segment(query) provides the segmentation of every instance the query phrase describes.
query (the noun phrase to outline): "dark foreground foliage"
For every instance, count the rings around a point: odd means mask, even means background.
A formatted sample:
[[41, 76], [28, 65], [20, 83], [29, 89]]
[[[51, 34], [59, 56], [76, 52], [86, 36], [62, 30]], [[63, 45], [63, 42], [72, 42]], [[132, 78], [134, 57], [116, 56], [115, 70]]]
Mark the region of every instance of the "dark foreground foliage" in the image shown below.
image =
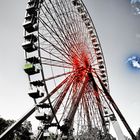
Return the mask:
[[[31, 140], [30, 136], [31, 134], [32, 126], [30, 122], [31, 121], [25, 121], [24, 123], [20, 125], [17, 129], [13, 131], [14, 132], [7, 136], [8, 137], [4, 140]], [[0, 135], [12, 125], [15, 121], [13, 120], [5, 120], [4, 118], [0, 117]]]

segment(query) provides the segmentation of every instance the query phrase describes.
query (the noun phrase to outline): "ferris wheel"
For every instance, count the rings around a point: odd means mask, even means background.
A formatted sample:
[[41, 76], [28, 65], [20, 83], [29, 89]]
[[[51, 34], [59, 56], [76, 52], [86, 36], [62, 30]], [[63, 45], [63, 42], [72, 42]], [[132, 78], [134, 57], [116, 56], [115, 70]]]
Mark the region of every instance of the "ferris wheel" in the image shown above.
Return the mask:
[[[61, 136], [69, 138], [74, 137], [79, 138], [85, 135], [90, 138], [93, 137], [93, 131], [97, 130], [98, 132], [102, 133], [101, 137], [107, 137], [108, 135], [110, 124], [110, 120], [115, 122], [116, 120], [112, 107], [115, 109], [123, 121], [129, 132], [132, 134], [131, 129], [130, 129], [115, 103], [111, 97], [109, 91], [109, 87], [107, 73], [103, 54], [96, 30], [91, 18], [82, 0], [29, 0], [26, 11], [25, 21], [23, 26], [25, 30], [25, 43], [22, 45], [25, 51], [26, 61], [24, 69], [29, 76], [31, 90], [28, 94], [34, 99], [38, 112], [36, 118], [41, 121], [43, 127], [41, 131], [43, 133], [46, 129], [48, 130], [54, 127], [53, 132], [56, 130], [55, 135], [60, 129]], [[44, 95], [46, 101], [37, 99], [43, 97]], [[96, 133], [99, 135], [94, 137], [100, 137], [99, 133]]]
[[93, 139], [100, 140], [106, 139], [110, 140], [113, 139], [109, 133], [111, 121], [115, 129], [119, 130], [118, 138], [122, 140], [124, 139], [124, 137], [119, 126], [114, 112], [116, 112], [124, 124], [133, 139], [136, 140], [136, 138], [110, 94], [109, 88], [108, 77], [104, 58], [100, 42], [93, 22], [82, 0], [29, 0], [27, 5], [24, 24], [23, 23], [24, 31], [24, 42], [22, 46], [25, 51], [25, 57], [26, 63], [24, 67], [25, 72], [28, 74], [30, 86], [29, 96], [33, 98], [35, 105], [31, 111], [27, 113], [23, 120], [31, 115], [36, 110], [36, 118], [41, 123], [37, 139], [40, 139], [44, 133], [48, 132], [57, 136], [57, 139], [75, 139], [79, 140], [86, 139]]

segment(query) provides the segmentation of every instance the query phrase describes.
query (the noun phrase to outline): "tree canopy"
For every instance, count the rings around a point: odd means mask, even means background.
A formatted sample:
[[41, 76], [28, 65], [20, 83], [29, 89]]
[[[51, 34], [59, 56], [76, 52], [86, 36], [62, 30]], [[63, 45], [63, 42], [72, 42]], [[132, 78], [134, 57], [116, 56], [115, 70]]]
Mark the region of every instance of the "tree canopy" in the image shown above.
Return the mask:
[[[23, 123], [15, 130], [10, 134], [9, 134], [5, 140], [31, 140], [30, 136], [31, 134], [32, 129], [32, 125], [31, 125], [30, 121], [26, 121]], [[7, 129], [16, 121], [13, 120], [5, 120], [4, 118], [0, 117], [0, 135]]]
[[136, 135], [137, 136], [137, 140], [140, 140], [140, 128], [139, 128]]

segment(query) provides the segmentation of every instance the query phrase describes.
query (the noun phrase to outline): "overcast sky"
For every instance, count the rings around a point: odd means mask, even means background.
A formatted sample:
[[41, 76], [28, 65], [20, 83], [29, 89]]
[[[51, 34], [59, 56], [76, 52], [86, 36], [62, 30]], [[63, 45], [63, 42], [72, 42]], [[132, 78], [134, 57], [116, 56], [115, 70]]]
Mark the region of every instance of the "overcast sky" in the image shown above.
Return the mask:
[[[135, 73], [134, 71], [130, 71], [126, 65], [126, 61], [129, 56], [135, 54], [140, 54], [140, 16], [133, 15], [131, 6], [129, 0], [84, 0], [88, 10], [92, 18], [98, 33], [102, 46], [106, 62], [108, 73], [110, 85], [111, 94], [131, 127], [135, 133], [140, 125], [140, 108], [140, 73]], [[21, 116], [33, 105], [33, 101], [28, 97], [27, 93], [29, 88], [27, 75], [23, 72], [24, 58], [24, 52], [21, 46], [23, 39], [23, 30], [22, 25], [25, 13], [26, 5], [28, 0], [21, 0], [23, 1], [15, 0], [0, 0], [0, 52], [0, 116], [1, 116], [7, 119], [17, 119]]]

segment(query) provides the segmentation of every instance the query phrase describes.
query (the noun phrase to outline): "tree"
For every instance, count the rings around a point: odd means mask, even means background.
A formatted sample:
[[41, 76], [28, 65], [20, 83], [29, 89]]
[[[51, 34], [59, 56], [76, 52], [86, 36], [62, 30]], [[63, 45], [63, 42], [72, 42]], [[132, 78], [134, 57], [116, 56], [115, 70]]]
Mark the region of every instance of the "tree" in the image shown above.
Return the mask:
[[87, 132], [83, 132], [85, 131], [81, 132], [81, 135], [79, 136], [80, 140], [116, 140], [116, 138], [114, 138], [111, 134], [107, 133], [105, 136], [101, 131], [100, 129], [99, 131], [99, 129], [95, 127], [96, 128], [92, 128], [89, 133], [87, 130]]
[[[9, 134], [5, 140], [31, 140], [30, 135], [31, 135], [32, 127], [31, 122], [29, 121], [25, 121], [24, 123], [20, 125], [17, 129], [12, 132], [14, 133]], [[13, 120], [6, 120], [2, 118], [0, 118], [0, 134], [1, 134], [16, 121]]]
[[17, 139], [20, 140], [31, 140], [30, 136], [31, 134], [32, 129], [32, 125], [31, 125], [30, 121], [26, 121], [18, 127], [14, 132], [15, 133], [15, 137], [19, 138]]
[[[14, 123], [14, 120], [6, 120], [2, 118], [0, 118], [0, 135], [10, 126]], [[14, 134], [9, 134], [11, 135], [7, 136], [7, 140], [10, 139], [8, 140], [12, 140], [14, 138]]]
[[139, 127], [137, 134], [136, 133], [137, 140], [140, 140], [140, 129]]

